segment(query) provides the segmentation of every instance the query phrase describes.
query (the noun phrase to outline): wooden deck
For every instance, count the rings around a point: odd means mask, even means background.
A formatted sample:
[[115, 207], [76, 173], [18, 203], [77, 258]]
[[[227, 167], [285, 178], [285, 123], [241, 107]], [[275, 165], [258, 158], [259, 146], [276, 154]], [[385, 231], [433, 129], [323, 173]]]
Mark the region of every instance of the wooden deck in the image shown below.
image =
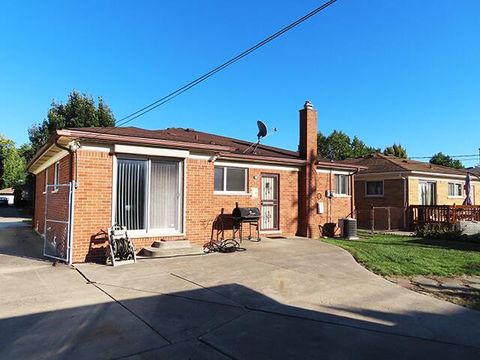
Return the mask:
[[458, 221], [464, 220], [475, 221], [480, 221], [480, 205], [413, 205], [409, 207], [412, 227], [413, 228], [427, 224], [433, 224], [450, 225], [454, 224]]

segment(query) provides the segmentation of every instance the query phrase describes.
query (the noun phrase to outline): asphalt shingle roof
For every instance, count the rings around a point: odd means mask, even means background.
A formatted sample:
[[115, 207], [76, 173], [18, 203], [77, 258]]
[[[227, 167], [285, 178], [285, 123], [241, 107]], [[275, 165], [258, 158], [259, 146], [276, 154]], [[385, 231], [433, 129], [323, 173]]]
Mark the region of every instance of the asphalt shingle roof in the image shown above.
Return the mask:
[[467, 171], [460, 169], [455, 169], [447, 167], [409, 159], [404, 159], [377, 153], [367, 157], [355, 159], [348, 159], [348, 163], [362, 165], [369, 168], [361, 171], [364, 174], [374, 173], [415, 171], [433, 173], [439, 173], [453, 175], [466, 175]]

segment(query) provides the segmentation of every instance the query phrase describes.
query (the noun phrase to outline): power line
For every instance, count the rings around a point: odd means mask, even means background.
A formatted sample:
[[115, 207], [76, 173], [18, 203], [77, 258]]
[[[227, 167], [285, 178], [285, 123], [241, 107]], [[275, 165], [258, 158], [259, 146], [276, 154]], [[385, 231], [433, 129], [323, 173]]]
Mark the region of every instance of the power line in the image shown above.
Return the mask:
[[[451, 158], [473, 158], [473, 157], [477, 159], [479, 158], [479, 154], [473, 154], [469, 155], [445, 155], [448, 156]], [[433, 157], [433, 155], [431, 156], [416, 156], [408, 157], [411, 159], [429, 159]]]
[[[256, 44], [234, 57], [192, 81], [163, 97], [120, 119], [118, 124], [113, 127], [117, 127], [122, 126], [147, 113], [155, 109], [178, 96], [204, 81], [215, 74], [238, 61], [258, 49], [302, 23], [325, 9], [337, 1], [338, 0], [330, 0], [300, 18]], [[107, 133], [113, 129], [105, 129], [103, 133]]]

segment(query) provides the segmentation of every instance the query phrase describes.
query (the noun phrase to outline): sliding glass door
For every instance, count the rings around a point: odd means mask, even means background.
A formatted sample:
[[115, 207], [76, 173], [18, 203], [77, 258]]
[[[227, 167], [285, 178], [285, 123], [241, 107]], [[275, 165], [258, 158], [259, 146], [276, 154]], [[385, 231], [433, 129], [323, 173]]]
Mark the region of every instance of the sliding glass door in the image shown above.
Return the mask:
[[434, 182], [420, 182], [419, 184], [420, 200], [420, 204], [423, 205], [436, 205], [436, 183]]
[[126, 226], [128, 230], [138, 230], [146, 228], [145, 218], [146, 202], [145, 196], [147, 169], [148, 164], [146, 160], [119, 159], [117, 165], [116, 209], [115, 222], [122, 226]]
[[138, 159], [118, 158], [117, 163], [115, 222], [120, 225], [126, 226], [128, 230], [136, 230], [154, 233], [175, 233], [182, 232], [183, 206], [183, 172], [181, 160], [161, 159]]

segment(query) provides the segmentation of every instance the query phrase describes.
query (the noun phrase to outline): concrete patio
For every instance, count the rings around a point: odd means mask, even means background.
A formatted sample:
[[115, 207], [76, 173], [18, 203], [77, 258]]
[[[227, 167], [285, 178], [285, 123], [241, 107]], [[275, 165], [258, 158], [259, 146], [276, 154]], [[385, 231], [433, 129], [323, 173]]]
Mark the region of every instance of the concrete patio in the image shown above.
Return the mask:
[[217, 254], [165, 259], [140, 260], [137, 264], [113, 268], [95, 264], [77, 264], [74, 269], [64, 265], [53, 266], [41, 258], [33, 245], [16, 251], [19, 240], [38, 246], [42, 241], [27, 228], [16, 228], [0, 232], [0, 333], [0, 358], [93, 358], [110, 359], [115, 358], [144, 359], [157, 358], [180, 359], [292, 359], [365, 359], [370, 358], [409, 359], [431, 358], [444, 359], [477, 359], [480, 355], [480, 313], [407, 290], [369, 272], [357, 264], [347, 252], [319, 241], [304, 239], [270, 239], [257, 243], [243, 242], [248, 251], [228, 254]]

